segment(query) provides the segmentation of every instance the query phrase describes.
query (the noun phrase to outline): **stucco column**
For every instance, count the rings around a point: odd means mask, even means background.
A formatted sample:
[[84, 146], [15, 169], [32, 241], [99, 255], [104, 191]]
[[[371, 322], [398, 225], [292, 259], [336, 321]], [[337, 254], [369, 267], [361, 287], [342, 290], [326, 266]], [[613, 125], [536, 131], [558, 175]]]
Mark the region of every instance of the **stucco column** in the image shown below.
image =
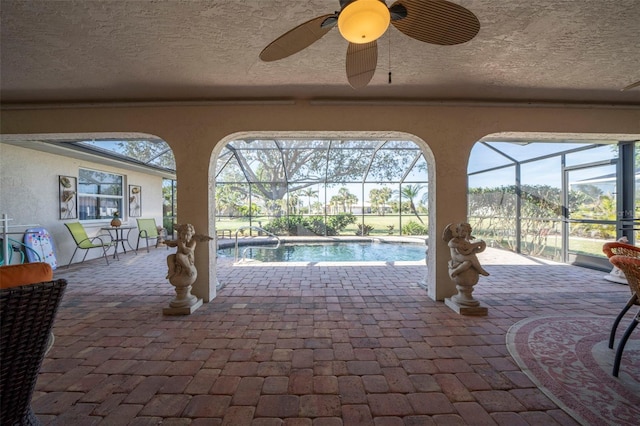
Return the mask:
[[[193, 225], [197, 234], [210, 235], [209, 220], [209, 176], [210, 156], [204, 154], [197, 148], [200, 144], [188, 135], [175, 135], [165, 140], [172, 147], [175, 158], [178, 181], [177, 219], [179, 224], [188, 223]], [[215, 252], [215, 238], [209, 242], [198, 242], [195, 252], [195, 266], [197, 270], [197, 278], [192, 288], [192, 293], [205, 302], [211, 302], [216, 297]]]
[[[450, 255], [447, 243], [442, 240], [442, 234], [447, 224], [457, 222], [465, 222], [467, 218], [467, 164], [468, 154], [462, 149], [458, 140], [455, 144], [447, 140], [450, 136], [445, 136], [439, 141], [431, 141], [430, 146], [434, 152], [435, 162], [435, 173], [430, 177], [434, 182], [434, 195], [430, 208], [434, 210], [429, 217], [429, 269], [433, 268], [433, 272], [429, 271], [427, 282], [427, 293], [432, 299], [441, 301], [457, 293], [455, 284], [448, 275], [448, 263]], [[451, 151], [450, 146], [456, 146], [456, 155]]]

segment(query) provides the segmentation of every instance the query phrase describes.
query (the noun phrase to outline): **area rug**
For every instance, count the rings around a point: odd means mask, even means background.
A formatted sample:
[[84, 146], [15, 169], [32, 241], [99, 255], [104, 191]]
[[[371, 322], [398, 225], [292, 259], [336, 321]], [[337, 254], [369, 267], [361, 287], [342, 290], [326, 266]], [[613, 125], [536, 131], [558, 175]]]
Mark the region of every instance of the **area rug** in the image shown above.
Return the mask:
[[[616, 351], [608, 348], [608, 334], [614, 318], [597, 316], [542, 316], [523, 320], [512, 326], [507, 333], [507, 348], [520, 367], [539, 388], [560, 407], [580, 423], [584, 425], [640, 425], [640, 326], [635, 330], [625, 347], [618, 379], [611, 375]], [[628, 315], [620, 324], [614, 348], [631, 320]]]

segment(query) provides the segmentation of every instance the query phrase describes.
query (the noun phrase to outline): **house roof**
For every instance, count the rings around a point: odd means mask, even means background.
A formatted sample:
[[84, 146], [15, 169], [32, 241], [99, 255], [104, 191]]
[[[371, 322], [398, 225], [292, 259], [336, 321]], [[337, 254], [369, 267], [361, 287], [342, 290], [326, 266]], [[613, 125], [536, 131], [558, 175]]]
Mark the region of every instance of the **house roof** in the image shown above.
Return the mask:
[[412, 39], [391, 26], [378, 42], [379, 58], [375, 75], [367, 87], [353, 90], [344, 74], [347, 43], [335, 29], [301, 52], [273, 63], [259, 60], [261, 50], [284, 32], [312, 18], [339, 10], [339, 0], [162, 1], [142, 0], [85, 1], [71, 0], [57, 2], [1, 0], [1, 66], [0, 97], [4, 105], [18, 103], [259, 100], [270, 99], [314, 100], [318, 99], [459, 102], [544, 102], [640, 105], [640, 87], [621, 92], [624, 87], [640, 80], [640, 9], [636, 0], [452, 0], [472, 11], [480, 21], [480, 33], [470, 41], [456, 46], [431, 45]]

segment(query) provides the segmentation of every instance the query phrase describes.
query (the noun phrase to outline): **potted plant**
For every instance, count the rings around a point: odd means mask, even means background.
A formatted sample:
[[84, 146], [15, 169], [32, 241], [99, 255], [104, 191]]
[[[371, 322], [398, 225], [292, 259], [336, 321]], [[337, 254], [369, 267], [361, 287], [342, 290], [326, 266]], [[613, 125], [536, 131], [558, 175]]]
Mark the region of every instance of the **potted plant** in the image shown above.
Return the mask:
[[113, 217], [110, 224], [114, 227], [118, 227], [121, 226], [122, 223], [119, 217], [119, 213], [120, 212], [116, 211], [113, 213]]

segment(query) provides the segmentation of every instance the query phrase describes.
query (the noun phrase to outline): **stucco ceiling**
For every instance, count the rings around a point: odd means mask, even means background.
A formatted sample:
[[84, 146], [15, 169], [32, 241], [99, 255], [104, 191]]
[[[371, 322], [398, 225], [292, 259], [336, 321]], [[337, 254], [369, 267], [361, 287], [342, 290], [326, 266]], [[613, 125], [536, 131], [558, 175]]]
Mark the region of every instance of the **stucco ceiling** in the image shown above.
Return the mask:
[[[251, 100], [262, 99], [305, 99], [544, 102], [640, 105], [640, 86], [624, 92], [620, 89], [640, 80], [640, 3], [636, 0], [452, 0], [476, 13], [481, 25], [480, 33], [470, 42], [455, 46], [432, 46], [410, 38], [391, 27], [379, 41], [379, 59], [376, 73], [368, 87], [356, 90], [350, 87], [345, 76], [346, 43], [336, 28], [305, 50], [278, 62], [263, 63], [257, 56], [266, 45], [291, 28], [310, 19], [339, 9], [339, 0], [201, 0], [90, 0], [39, 1], [0, 0], [1, 14], [1, 103]], [[392, 84], [388, 83], [388, 71], [392, 71]]]

